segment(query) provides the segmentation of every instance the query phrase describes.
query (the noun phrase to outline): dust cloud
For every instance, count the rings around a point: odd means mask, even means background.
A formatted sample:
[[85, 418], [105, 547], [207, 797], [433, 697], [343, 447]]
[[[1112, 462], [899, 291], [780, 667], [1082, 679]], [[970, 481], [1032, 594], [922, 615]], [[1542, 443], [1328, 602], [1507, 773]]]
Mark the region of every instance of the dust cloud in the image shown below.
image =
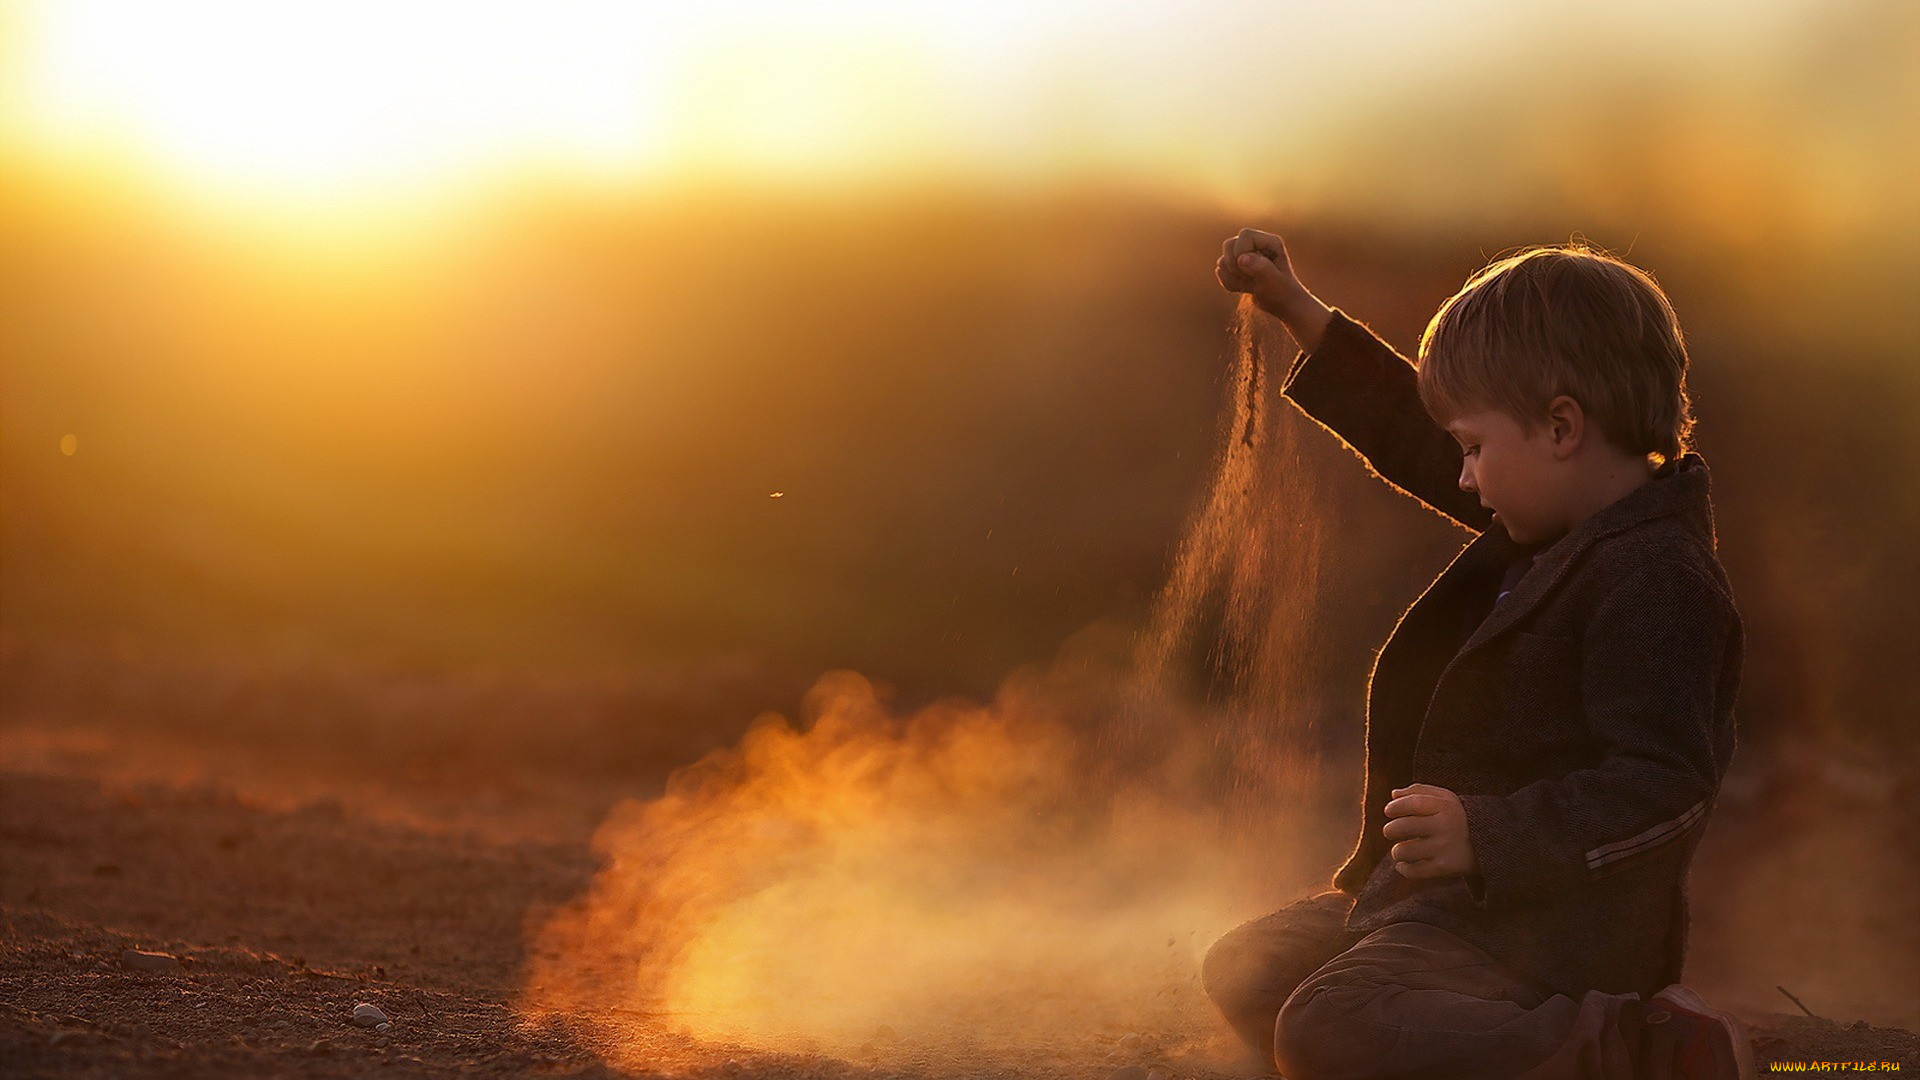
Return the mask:
[[534, 928], [523, 1013], [594, 1025], [610, 1058], [659, 1063], [664, 1031], [692, 1053], [717, 1046], [882, 1060], [934, 1053], [980, 1058], [1078, 1054], [1127, 1032], [1146, 1032], [1166, 1054], [1214, 1054], [1222, 1031], [1199, 983], [1200, 958], [1218, 935], [1321, 873], [1288, 837], [1303, 828], [1303, 791], [1313, 778], [1300, 683], [1310, 668], [1317, 535], [1287, 429], [1272, 423], [1271, 348], [1249, 306], [1235, 324], [1230, 396], [1217, 477], [1196, 512], [1149, 625], [1138, 634], [1096, 626], [1068, 641], [1050, 666], [1016, 671], [988, 704], [948, 701], [900, 716], [874, 682], [850, 671], [825, 674], [806, 697], [798, 724], [766, 715], [738, 743], [675, 772], [661, 798], [618, 806], [595, 836], [604, 867], [586, 895]]

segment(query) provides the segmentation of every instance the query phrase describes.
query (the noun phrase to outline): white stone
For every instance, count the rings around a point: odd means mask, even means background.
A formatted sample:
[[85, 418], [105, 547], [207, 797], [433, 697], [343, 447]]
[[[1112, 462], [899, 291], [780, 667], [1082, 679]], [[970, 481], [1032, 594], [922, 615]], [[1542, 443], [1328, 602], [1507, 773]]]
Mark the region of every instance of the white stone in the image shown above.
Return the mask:
[[180, 962], [169, 954], [128, 949], [122, 951], [121, 958], [122, 966], [130, 970], [149, 972], [178, 972], [182, 970]]

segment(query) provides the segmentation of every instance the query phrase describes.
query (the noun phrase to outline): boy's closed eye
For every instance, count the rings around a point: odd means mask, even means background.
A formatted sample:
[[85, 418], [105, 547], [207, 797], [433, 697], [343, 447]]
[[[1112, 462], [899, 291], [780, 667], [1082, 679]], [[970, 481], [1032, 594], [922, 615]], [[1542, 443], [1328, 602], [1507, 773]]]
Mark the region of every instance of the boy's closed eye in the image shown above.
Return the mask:
[[1481, 442], [1481, 433], [1470, 423], [1461, 419], [1455, 419], [1444, 425], [1444, 429], [1455, 441], [1465, 453], [1478, 450]]

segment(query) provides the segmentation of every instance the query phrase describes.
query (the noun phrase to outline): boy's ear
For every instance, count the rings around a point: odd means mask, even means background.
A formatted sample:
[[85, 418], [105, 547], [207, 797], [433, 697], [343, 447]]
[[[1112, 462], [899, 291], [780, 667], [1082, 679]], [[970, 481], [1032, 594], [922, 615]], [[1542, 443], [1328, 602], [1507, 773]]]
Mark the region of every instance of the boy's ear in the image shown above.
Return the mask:
[[1557, 458], [1564, 459], [1577, 450], [1584, 439], [1585, 429], [1584, 411], [1578, 402], [1570, 396], [1560, 395], [1548, 403], [1546, 414], [1546, 429]]

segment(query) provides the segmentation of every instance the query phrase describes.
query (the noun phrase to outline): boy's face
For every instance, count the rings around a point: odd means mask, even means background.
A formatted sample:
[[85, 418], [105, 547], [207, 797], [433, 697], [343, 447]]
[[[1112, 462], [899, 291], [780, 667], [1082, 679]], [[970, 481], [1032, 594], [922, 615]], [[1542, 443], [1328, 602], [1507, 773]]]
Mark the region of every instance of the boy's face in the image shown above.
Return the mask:
[[1463, 459], [1459, 484], [1463, 491], [1477, 494], [1482, 505], [1494, 511], [1494, 519], [1517, 544], [1540, 544], [1556, 539], [1567, 530], [1557, 497], [1562, 481], [1552, 439], [1543, 425], [1537, 425], [1530, 433], [1517, 419], [1499, 410], [1478, 410], [1448, 418], [1443, 425], [1462, 447]]

